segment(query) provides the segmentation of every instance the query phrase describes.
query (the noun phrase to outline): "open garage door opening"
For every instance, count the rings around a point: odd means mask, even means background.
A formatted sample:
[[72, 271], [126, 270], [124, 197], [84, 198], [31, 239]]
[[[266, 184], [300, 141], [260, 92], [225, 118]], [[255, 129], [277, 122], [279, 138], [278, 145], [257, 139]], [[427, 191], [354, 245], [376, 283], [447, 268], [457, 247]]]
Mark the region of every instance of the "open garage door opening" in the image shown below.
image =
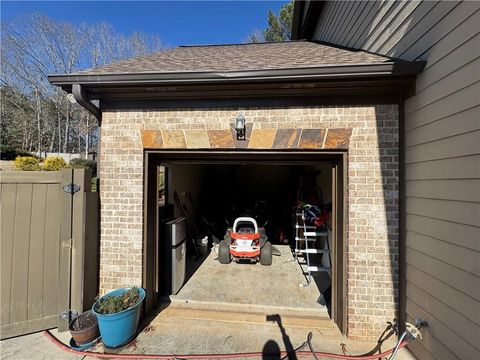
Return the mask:
[[343, 154], [299, 153], [211, 153], [147, 153], [146, 180], [146, 216], [145, 287], [151, 290], [150, 306], [165, 302], [173, 302], [218, 309], [247, 312], [260, 309], [274, 313], [290, 312], [306, 316], [333, 318], [342, 331], [345, 293], [344, 276], [344, 207]]

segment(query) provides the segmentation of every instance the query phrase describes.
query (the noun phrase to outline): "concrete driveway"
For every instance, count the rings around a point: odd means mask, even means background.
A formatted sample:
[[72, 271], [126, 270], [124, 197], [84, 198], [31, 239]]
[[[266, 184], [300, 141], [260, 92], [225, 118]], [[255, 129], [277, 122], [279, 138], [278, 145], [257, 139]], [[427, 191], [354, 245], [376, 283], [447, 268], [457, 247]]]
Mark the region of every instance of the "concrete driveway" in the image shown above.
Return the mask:
[[[52, 343], [44, 336], [43, 332], [37, 333], [16, 337], [0, 341], [0, 359], [5, 360], [58, 360], [80, 360], [86, 357], [65, 352]], [[68, 343], [70, 339], [69, 333], [58, 333], [55, 328], [52, 333], [65, 343]]]

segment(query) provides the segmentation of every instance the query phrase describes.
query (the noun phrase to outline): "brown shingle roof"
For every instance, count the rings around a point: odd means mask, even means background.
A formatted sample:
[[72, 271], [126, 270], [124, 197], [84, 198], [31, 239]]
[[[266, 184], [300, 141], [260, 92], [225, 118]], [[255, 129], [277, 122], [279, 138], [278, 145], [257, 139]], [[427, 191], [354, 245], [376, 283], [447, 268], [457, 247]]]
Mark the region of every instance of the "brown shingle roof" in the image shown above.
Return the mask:
[[120, 74], [142, 73], [208, 72], [220, 72], [301, 68], [318, 67], [328, 65], [380, 63], [391, 60], [389, 58], [361, 51], [348, 50], [306, 41], [292, 41], [279, 43], [265, 43], [230, 45], [192, 46], [187, 46], [170, 49], [153, 54], [98, 67], [76, 73], [80, 75]]

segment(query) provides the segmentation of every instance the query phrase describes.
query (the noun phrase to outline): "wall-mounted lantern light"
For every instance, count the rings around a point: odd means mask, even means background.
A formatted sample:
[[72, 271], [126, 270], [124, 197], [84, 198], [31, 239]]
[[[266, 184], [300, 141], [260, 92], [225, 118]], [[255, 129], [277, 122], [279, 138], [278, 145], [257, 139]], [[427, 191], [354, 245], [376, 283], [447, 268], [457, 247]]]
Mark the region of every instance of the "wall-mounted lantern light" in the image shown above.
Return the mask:
[[240, 113], [241, 114], [238, 114], [235, 120], [235, 128], [237, 135], [237, 140], [245, 140], [246, 138], [246, 130], [245, 119], [244, 115]]

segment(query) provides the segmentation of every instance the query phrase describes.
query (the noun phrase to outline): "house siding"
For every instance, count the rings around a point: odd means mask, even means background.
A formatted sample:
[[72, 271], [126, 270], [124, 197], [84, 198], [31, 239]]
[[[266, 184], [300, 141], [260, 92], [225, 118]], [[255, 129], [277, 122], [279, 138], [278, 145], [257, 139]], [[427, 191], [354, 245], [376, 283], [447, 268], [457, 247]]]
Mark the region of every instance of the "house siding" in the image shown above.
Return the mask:
[[[357, 1], [352, 4], [342, 4], [338, 2], [326, 2], [313, 37], [318, 40], [408, 60], [427, 60], [425, 70], [417, 77], [416, 94], [405, 101], [406, 221], [407, 290], [406, 309], [408, 322], [419, 316], [430, 323], [421, 342], [414, 342], [408, 347], [419, 359], [480, 359], [480, 114], [480, 3], [475, 1], [391, 1], [361, 2]], [[347, 6], [357, 9], [349, 12], [344, 10]]]
[[264, 133], [274, 133], [283, 129], [323, 129], [307, 133], [326, 134], [324, 142], [317, 144], [316, 149], [338, 146], [340, 140], [330, 141], [329, 133], [335, 134], [334, 129], [349, 129], [348, 162], [347, 291], [348, 322], [347, 329], [349, 336], [361, 339], [375, 338], [385, 328], [385, 323], [396, 316], [398, 293], [398, 105], [380, 105], [376, 106], [322, 106], [270, 108], [159, 110], [104, 111], [102, 120], [101, 157], [101, 244], [100, 271], [101, 293], [125, 285], [142, 285], [144, 148], [196, 148], [191, 139], [203, 139], [198, 148], [212, 147], [218, 133], [229, 134], [233, 120], [241, 109], [248, 123], [253, 125], [252, 140], [256, 130], [265, 129]]

